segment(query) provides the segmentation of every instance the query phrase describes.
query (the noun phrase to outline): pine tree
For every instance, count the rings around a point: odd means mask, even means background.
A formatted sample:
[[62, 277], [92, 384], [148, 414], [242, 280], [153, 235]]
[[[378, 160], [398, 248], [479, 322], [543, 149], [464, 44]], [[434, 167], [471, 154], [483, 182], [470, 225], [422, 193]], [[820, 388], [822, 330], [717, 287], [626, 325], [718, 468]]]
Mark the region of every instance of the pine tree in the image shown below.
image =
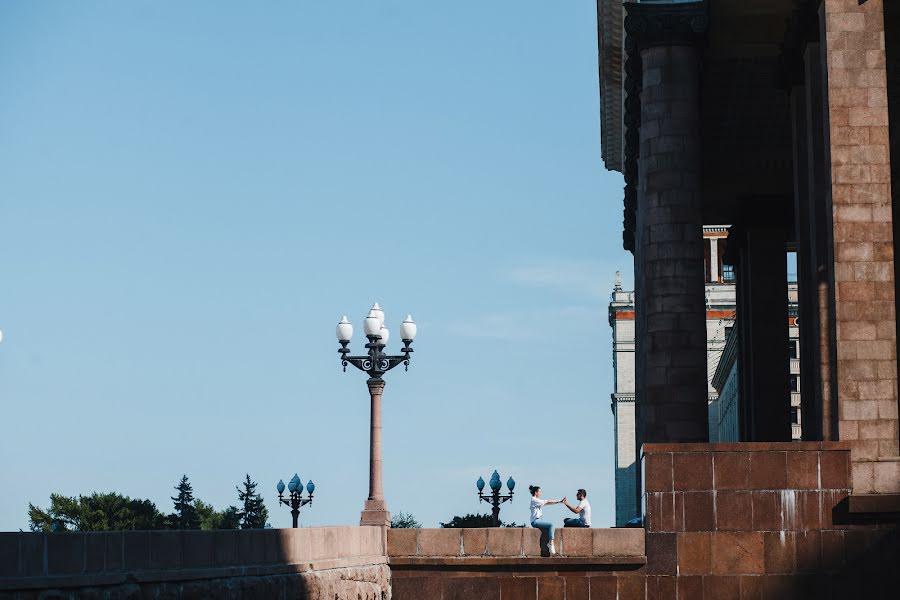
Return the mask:
[[175, 488], [178, 492], [177, 496], [171, 498], [174, 503], [175, 513], [169, 517], [171, 527], [175, 529], [199, 529], [201, 519], [194, 505], [194, 500], [191, 486], [186, 475], [183, 476], [180, 482]]
[[247, 473], [245, 480], [242, 484], [244, 489], [237, 488], [239, 500], [242, 504], [242, 509], [237, 514], [240, 520], [240, 529], [261, 529], [265, 527], [268, 516], [268, 511], [265, 506], [262, 498], [256, 491], [257, 483], [252, 481]]

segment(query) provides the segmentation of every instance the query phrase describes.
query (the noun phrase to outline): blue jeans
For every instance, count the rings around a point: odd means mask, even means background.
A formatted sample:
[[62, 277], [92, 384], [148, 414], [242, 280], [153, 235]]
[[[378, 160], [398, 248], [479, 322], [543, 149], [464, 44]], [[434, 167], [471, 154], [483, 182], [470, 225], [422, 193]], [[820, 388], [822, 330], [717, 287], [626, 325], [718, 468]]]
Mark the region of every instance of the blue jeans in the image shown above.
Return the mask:
[[554, 540], [554, 535], [555, 527], [552, 522], [541, 520], [536, 520], [531, 523], [532, 527], [547, 531], [549, 536], [549, 540], [552, 541]]
[[588, 526], [583, 523], [580, 518], [565, 518], [564, 521], [564, 526], [572, 528], [572, 527], [579, 528], [587, 528]]

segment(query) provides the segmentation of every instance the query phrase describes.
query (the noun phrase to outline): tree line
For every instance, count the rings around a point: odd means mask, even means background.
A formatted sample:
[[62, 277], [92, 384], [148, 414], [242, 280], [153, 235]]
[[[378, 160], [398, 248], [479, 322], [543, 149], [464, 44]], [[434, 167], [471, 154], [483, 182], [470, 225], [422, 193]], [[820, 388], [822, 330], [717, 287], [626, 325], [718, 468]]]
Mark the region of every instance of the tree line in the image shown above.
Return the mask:
[[152, 530], [171, 529], [175, 530], [200, 529], [204, 530], [223, 529], [260, 529], [267, 526], [268, 512], [262, 496], [256, 492], [257, 485], [247, 473], [244, 481], [236, 489], [238, 496], [238, 506], [231, 505], [222, 510], [216, 510], [212, 505], [194, 497], [192, 486], [186, 474], [174, 488], [178, 494], [170, 498], [173, 502], [173, 512], [164, 515], [151, 500], [131, 498], [114, 492], [106, 493], [95, 492], [88, 496], [71, 497], [54, 493], [50, 496], [50, 505], [46, 510], [29, 503], [28, 513], [30, 530], [37, 532], [80, 531]]
[[[440, 528], [482, 528], [493, 527], [493, 518], [491, 514], [483, 513], [485, 514], [468, 514], [464, 516], [454, 516], [450, 521], [440, 523]], [[411, 514], [400, 511], [392, 517], [391, 524], [391, 528], [422, 528], [421, 523]], [[508, 523], [501, 521], [501, 527], [525, 527], [514, 522]]]

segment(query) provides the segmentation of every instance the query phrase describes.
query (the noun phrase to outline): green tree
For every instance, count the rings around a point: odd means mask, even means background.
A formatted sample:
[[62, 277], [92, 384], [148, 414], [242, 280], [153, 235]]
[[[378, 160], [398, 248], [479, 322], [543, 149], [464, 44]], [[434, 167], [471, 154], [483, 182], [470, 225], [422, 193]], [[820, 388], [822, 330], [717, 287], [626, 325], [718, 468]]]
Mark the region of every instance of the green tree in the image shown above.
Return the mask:
[[239, 523], [237, 506], [230, 506], [222, 511], [216, 511], [212, 505], [206, 503], [199, 499], [194, 499], [194, 508], [200, 519], [200, 529], [205, 530], [230, 529], [236, 529]]
[[265, 528], [268, 515], [268, 511], [265, 506], [263, 497], [256, 492], [257, 483], [252, 481], [248, 473], [242, 483], [243, 489], [237, 488], [239, 500], [243, 507], [237, 512], [240, 522], [240, 529], [260, 529]]
[[421, 528], [422, 526], [411, 513], [405, 513], [400, 511], [391, 518], [391, 528]]
[[99, 493], [95, 492], [88, 496], [69, 497], [58, 494], [51, 494], [51, 505], [46, 511], [29, 503], [29, 526], [32, 531], [104, 531], [134, 529], [144, 530], [165, 528], [165, 518], [156, 508], [155, 504], [148, 500], [134, 499], [115, 493]]
[[184, 474], [180, 482], [175, 488], [178, 493], [176, 496], [171, 498], [174, 503], [175, 512], [168, 517], [169, 525], [172, 529], [200, 529], [200, 516], [194, 506], [194, 499], [191, 485], [188, 480], [187, 476]]
[[[493, 527], [493, 517], [489, 514], [468, 514], [462, 517], [458, 516], [454, 516], [448, 523], [440, 523], [441, 528], [476, 528]], [[524, 527], [523, 525], [519, 525], [514, 522], [508, 523], [501, 522], [501, 527]]]

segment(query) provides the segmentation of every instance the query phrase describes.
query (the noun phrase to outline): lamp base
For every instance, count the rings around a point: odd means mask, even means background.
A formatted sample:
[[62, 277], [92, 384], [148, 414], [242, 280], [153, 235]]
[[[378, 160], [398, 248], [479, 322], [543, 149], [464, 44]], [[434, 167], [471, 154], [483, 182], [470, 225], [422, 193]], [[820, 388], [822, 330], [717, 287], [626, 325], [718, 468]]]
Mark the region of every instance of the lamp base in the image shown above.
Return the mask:
[[386, 507], [384, 500], [370, 500], [365, 500], [364, 509], [361, 513], [360, 526], [373, 526], [390, 527], [390, 514]]

